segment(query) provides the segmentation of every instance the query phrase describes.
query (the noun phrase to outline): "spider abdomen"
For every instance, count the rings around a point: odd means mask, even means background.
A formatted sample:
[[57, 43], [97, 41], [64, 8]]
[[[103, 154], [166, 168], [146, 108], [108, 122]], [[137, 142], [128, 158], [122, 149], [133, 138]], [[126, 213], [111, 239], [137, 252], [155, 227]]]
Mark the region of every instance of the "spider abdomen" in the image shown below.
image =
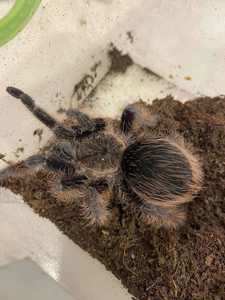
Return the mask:
[[170, 206], [187, 202], [191, 200], [191, 195], [198, 190], [200, 184], [201, 176], [200, 168], [197, 161], [194, 156], [185, 149], [182, 152], [182, 147], [166, 139], [158, 138], [147, 138], [145, 137], [129, 146], [124, 152], [121, 162], [121, 168], [124, 179], [131, 190], [136, 193], [139, 197], [147, 202], [162, 206]]

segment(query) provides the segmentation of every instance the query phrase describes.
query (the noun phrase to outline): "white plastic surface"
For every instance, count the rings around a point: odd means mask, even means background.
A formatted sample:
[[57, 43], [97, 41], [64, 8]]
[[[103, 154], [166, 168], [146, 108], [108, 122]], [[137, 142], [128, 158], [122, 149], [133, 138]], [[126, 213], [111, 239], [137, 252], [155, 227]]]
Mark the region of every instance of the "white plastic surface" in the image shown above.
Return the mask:
[[[211, 96], [225, 95], [225, 86], [224, 82], [225, 74], [225, 4], [224, 0], [170, 0], [138, 0], [138, 5], [130, 13], [120, 26], [124, 34], [115, 37], [115, 44], [125, 52], [129, 53], [136, 63], [148, 68], [161, 76], [165, 79], [171, 82], [193, 94], [199, 94]], [[133, 42], [127, 37], [127, 32], [131, 33]]]
[[129, 66], [125, 74], [117, 73], [110, 73], [104, 78], [91, 95], [91, 97], [87, 97], [85, 101], [77, 103], [76, 108], [92, 116], [99, 117], [120, 118], [123, 110], [126, 106], [139, 100], [143, 100], [150, 105], [155, 98], [163, 98], [170, 94], [176, 99], [183, 102], [191, 99], [195, 96], [178, 88], [173, 84], [166, 81], [165, 80], [147, 72], [137, 65], [134, 64]]
[[23, 201], [21, 197], [14, 194], [8, 190], [0, 188], [0, 240], [1, 244], [0, 251], [0, 266], [28, 257], [38, 264], [41, 268], [61, 285], [67, 289], [76, 300], [131, 300], [131, 298], [121, 284], [110, 272], [106, 271], [105, 267], [77, 246], [57, 229], [49, 220], [40, 217], [31, 210]]
[[39, 267], [31, 260], [26, 258], [26, 259], [12, 263], [6, 266], [0, 267], [0, 299], [9, 300], [73, 300], [78, 300], [78, 298], [74, 298], [65, 290], [60, 286]]

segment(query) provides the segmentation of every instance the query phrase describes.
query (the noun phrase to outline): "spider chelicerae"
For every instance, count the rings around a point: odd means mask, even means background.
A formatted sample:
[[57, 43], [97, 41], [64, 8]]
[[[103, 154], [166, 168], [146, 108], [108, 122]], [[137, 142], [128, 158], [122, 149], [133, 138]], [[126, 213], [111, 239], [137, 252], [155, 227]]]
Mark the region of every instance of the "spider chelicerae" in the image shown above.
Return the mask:
[[142, 103], [128, 105], [124, 110], [121, 117], [119, 129], [115, 127], [112, 119], [92, 118], [77, 110], [68, 110], [66, 122], [60, 123], [41, 108], [37, 106], [32, 98], [19, 89], [9, 86], [7, 90], [9, 94], [21, 100], [31, 113], [54, 132], [54, 139], [46, 151], [30, 157], [17, 166], [7, 168], [0, 173], [0, 181], [11, 177], [26, 176], [43, 168], [49, 172], [49, 192], [56, 200], [70, 205], [76, 202], [82, 209], [82, 216], [91, 224], [106, 226], [110, 219], [110, 202], [115, 198], [124, 207], [133, 206], [134, 217], [142, 218], [146, 223], [176, 227], [184, 221], [186, 216], [185, 209], [185, 203], [190, 202], [201, 187], [202, 175], [201, 167], [197, 157], [193, 154], [190, 146], [180, 137], [158, 137], [150, 134], [146, 127], [156, 127], [159, 121], [159, 117], [150, 113]]

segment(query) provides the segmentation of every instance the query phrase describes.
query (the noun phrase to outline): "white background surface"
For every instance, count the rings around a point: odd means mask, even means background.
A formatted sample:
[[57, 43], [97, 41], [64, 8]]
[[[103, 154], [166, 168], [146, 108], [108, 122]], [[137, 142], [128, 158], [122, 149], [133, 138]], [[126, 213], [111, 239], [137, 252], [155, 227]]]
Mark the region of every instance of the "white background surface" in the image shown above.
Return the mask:
[[[48, 220], [40, 217], [32, 211], [33, 210], [23, 203], [22, 198], [5, 189], [0, 188], [0, 265], [4, 265], [26, 257], [30, 257], [35, 262], [48, 274], [69, 291], [75, 300], [113, 300], [117, 299], [126, 300], [131, 300], [131, 298], [119, 282], [110, 272], [106, 271], [105, 267], [96, 260], [92, 258], [65, 236]], [[30, 298], [26, 298], [22, 300], [30, 300]]]
[[23, 300], [27, 299], [32, 300], [78, 300], [77, 298], [73, 298], [60, 286], [39, 267], [34, 262], [29, 259], [23, 259], [25, 260], [18, 261], [4, 267], [0, 267], [0, 298], [6, 300]]
[[[174, 83], [181, 88], [195, 94], [214, 96], [225, 94], [225, 86], [224, 82], [225, 74], [225, 4], [224, 0], [170, 0], [141, 0], [138, 7], [131, 11], [120, 27], [126, 30], [131, 31], [134, 39], [133, 43], [129, 42], [125, 35], [121, 35], [115, 42], [120, 48], [129, 53], [136, 63], [149, 68], [167, 80]], [[187, 81], [188, 76], [191, 80]]]

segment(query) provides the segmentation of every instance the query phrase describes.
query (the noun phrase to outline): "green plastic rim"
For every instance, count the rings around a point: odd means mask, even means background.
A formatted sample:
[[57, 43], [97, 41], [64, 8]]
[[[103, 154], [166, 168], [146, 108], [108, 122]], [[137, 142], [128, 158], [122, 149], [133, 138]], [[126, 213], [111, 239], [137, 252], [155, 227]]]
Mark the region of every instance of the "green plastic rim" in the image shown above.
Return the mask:
[[29, 21], [37, 9], [41, 1], [42, 0], [16, 0], [15, 4], [13, 6], [7, 15], [0, 20], [0, 46], [4, 45], [6, 43], [16, 36], [26, 25]]

